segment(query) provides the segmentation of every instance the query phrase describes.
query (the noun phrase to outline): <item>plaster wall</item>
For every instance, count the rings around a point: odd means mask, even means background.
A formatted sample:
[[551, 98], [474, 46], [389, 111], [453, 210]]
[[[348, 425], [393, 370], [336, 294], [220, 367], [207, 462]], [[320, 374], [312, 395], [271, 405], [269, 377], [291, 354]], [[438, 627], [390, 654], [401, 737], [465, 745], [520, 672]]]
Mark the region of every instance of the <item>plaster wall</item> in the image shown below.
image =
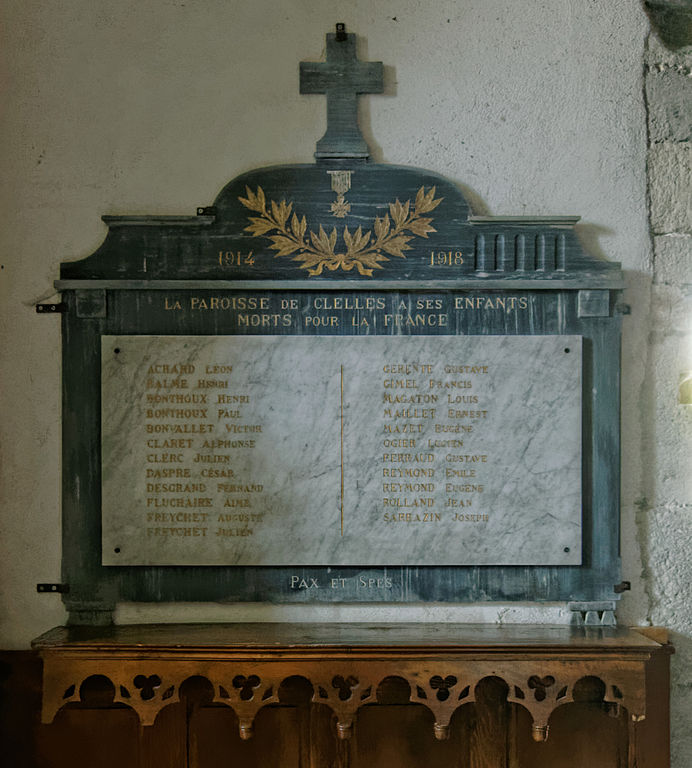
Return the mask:
[[[103, 0], [5, 0], [3, 13], [1, 123], [0, 332], [2, 406], [0, 540], [0, 647], [20, 648], [65, 617], [58, 597], [35, 594], [35, 583], [60, 581], [60, 404], [59, 319], [36, 315], [32, 305], [51, 296], [60, 261], [88, 256], [106, 235], [101, 213], [191, 213], [210, 202], [229, 178], [259, 165], [309, 161], [326, 123], [324, 97], [298, 95], [298, 61], [322, 58], [325, 34], [339, 20], [360, 35], [359, 57], [385, 61], [386, 94], [361, 99], [361, 121], [376, 160], [429, 167], [458, 182], [479, 214], [581, 214], [580, 235], [593, 253], [624, 264], [630, 313], [623, 323], [623, 577], [633, 583], [618, 612], [625, 624], [661, 623], [678, 631], [674, 706], [681, 724], [692, 716], [692, 635], [690, 599], [689, 410], [676, 403], [679, 370], [691, 369], [689, 285], [689, 211], [678, 203], [686, 181], [675, 173], [688, 147], [665, 94], [678, 93], [679, 81], [646, 84], [663, 93], [658, 113], [652, 89], [644, 99], [644, 59], [649, 23], [637, 0], [434, 0], [353, 1], [277, 0], [163, 0], [107, 2]], [[565, 606], [384, 606], [126, 605], [119, 608], [118, 621], [189, 620], [302, 620], [569, 621]], [[692, 762], [692, 745], [678, 729], [678, 766]], [[649, 213], [657, 235], [650, 236]]]

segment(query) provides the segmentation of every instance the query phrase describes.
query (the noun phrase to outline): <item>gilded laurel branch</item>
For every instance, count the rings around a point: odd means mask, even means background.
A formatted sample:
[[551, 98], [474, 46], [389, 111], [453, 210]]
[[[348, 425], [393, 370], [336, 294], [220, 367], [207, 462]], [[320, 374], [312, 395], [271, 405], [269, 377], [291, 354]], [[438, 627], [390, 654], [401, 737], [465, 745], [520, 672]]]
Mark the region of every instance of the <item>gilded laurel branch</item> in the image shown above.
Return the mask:
[[275, 257], [293, 255], [293, 261], [301, 262], [300, 268], [307, 269], [310, 276], [320, 275], [324, 269], [351, 271], [355, 267], [362, 276], [372, 276], [373, 270], [382, 268], [381, 263], [390, 259], [387, 255], [405, 258], [404, 251], [410, 250], [409, 242], [416, 237], [427, 238], [428, 233], [437, 231], [431, 226], [432, 217], [423, 216], [434, 210], [444, 198], [435, 198], [436, 187], [432, 187], [426, 192], [423, 186], [418, 190], [414, 203], [409, 200], [402, 204], [398, 199], [389, 205], [389, 211], [382, 218], [376, 217], [372, 229], [363, 233], [360, 226], [353, 232], [344, 226], [342, 237], [345, 250], [337, 253], [338, 232], [335, 227], [328, 235], [320, 224], [319, 232], [309, 231], [305, 216], [300, 217], [293, 211], [293, 203], [267, 201], [263, 190], [259, 185], [255, 194], [246, 186], [246, 197], [237, 198], [246, 208], [260, 215], [248, 217], [251, 224], [244, 230], [255, 236], [267, 236], [271, 241], [270, 248], [276, 251]]

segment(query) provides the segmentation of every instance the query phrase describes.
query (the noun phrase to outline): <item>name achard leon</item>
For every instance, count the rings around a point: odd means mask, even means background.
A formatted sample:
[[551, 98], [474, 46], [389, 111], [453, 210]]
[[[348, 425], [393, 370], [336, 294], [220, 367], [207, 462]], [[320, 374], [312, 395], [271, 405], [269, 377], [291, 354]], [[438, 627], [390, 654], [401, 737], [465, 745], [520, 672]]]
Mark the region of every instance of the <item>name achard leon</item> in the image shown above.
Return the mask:
[[445, 327], [448, 323], [448, 312], [453, 311], [494, 311], [507, 312], [524, 311], [529, 308], [529, 298], [524, 295], [464, 294], [446, 295], [374, 296], [353, 296], [321, 295], [296, 298], [283, 295], [234, 295], [163, 297], [164, 311], [217, 312], [234, 312], [239, 327], [257, 328], [326, 327], [381, 325], [385, 327]]

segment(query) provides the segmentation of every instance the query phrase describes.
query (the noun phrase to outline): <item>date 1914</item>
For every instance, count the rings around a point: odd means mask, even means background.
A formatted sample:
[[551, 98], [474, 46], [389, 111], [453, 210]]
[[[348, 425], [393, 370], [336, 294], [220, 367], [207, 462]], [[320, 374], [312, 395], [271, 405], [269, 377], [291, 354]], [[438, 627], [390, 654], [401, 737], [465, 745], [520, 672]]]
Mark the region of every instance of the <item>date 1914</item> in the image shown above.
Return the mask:
[[221, 267], [231, 267], [252, 266], [256, 262], [252, 250], [245, 254], [240, 251], [226, 251], [220, 250], [218, 254], [218, 262]]

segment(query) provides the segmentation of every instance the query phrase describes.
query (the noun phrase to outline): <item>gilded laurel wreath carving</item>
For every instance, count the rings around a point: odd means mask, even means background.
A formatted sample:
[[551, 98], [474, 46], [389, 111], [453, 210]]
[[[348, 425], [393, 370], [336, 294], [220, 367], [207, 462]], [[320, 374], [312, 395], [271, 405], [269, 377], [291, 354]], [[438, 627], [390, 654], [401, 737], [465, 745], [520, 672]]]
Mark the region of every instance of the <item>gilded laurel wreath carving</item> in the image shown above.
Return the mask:
[[319, 232], [309, 231], [305, 215], [301, 218], [293, 211], [293, 203], [267, 201], [261, 186], [255, 194], [246, 186], [246, 197], [237, 198], [245, 207], [260, 215], [248, 217], [251, 224], [244, 230], [255, 236], [266, 236], [272, 241], [270, 248], [276, 251], [276, 257], [294, 254], [293, 261], [301, 262], [300, 268], [307, 269], [310, 276], [320, 275], [324, 269], [350, 271], [355, 268], [361, 275], [372, 276], [373, 270], [382, 268], [380, 263], [390, 259], [387, 255], [405, 258], [404, 251], [410, 250], [409, 242], [416, 237], [427, 238], [428, 233], [437, 231], [430, 225], [433, 219], [424, 215], [434, 210], [444, 198], [435, 198], [436, 187], [432, 187], [427, 191], [422, 187], [418, 190], [413, 206], [410, 201], [389, 203], [389, 213], [375, 219], [372, 230], [363, 233], [360, 225], [353, 233], [345, 226], [342, 234], [345, 251], [339, 252], [337, 248], [339, 237], [335, 227], [328, 235], [320, 224]]

